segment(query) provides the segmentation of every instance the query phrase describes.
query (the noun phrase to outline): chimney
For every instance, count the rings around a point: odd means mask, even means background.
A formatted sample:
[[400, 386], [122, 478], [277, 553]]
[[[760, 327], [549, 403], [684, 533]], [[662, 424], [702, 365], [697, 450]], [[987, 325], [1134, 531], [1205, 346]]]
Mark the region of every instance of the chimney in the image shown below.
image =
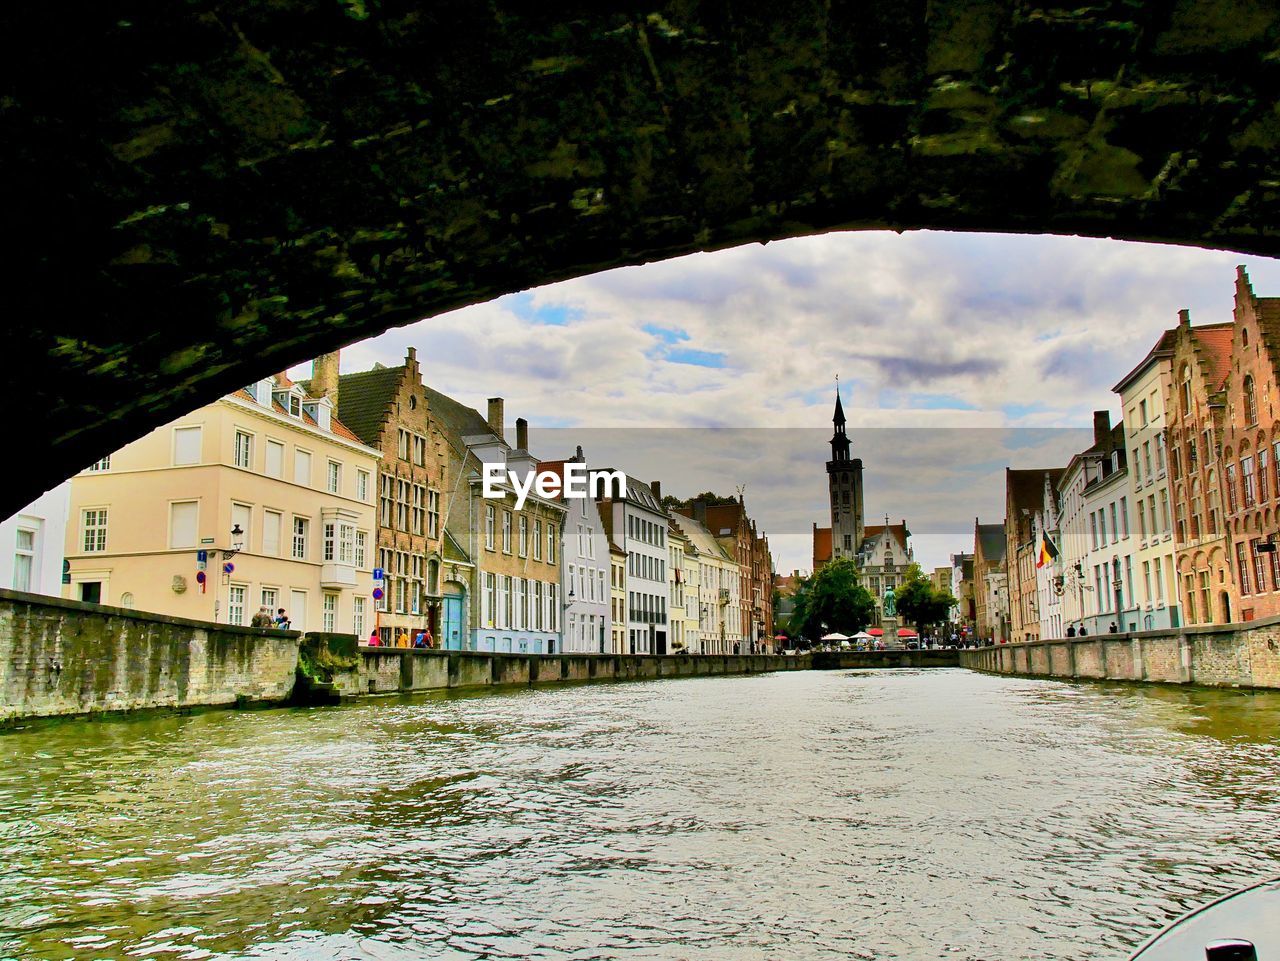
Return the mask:
[[505, 440], [504, 427], [504, 402], [502, 397], [488, 398], [488, 407], [487, 422], [491, 430], [501, 439]]
[[338, 405], [339, 375], [340, 351], [334, 351], [329, 353], [321, 354], [313, 360], [310, 395], [317, 397], [329, 397], [336, 413]]
[[650, 487], [655, 499], [661, 502], [662, 498], [660, 481], [654, 481], [650, 482]]
[[573, 460], [579, 463], [583, 463], [585, 460], [583, 449], [581, 445], [577, 445]]
[[1179, 326], [1186, 327], [1191, 327], [1190, 310], [1185, 308], [1178, 311], [1179, 322]]
[[528, 429], [527, 420], [519, 417], [516, 421], [516, 449], [528, 451]]
[[1111, 431], [1109, 410], [1094, 411], [1093, 418], [1094, 445], [1101, 450], [1109, 450], [1111, 445]]
[[707, 505], [705, 500], [701, 499], [696, 499], [692, 505], [693, 515], [694, 519], [705, 526]]

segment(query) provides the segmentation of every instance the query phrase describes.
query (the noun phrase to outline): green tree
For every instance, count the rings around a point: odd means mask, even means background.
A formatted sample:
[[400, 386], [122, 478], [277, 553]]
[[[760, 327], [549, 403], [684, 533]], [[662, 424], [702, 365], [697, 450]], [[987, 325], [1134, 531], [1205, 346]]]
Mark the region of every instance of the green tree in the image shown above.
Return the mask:
[[930, 626], [945, 623], [956, 600], [950, 593], [936, 589], [917, 564], [913, 563], [904, 571], [904, 581], [895, 591], [898, 614], [905, 621], [912, 624], [922, 636]]
[[864, 629], [874, 617], [874, 600], [868, 591], [858, 581], [857, 567], [853, 559], [841, 558], [830, 562], [813, 575], [802, 580], [795, 596], [795, 609], [789, 623], [792, 634], [813, 641], [832, 631], [851, 635]]

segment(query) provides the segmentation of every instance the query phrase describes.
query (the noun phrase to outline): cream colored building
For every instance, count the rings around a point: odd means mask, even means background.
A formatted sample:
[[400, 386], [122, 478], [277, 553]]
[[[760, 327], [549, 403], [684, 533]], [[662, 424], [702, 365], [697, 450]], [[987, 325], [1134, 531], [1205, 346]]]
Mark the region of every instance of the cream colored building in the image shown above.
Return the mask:
[[668, 587], [670, 599], [669, 614], [672, 653], [700, 653], [698, 605], [700, 601], [698, 586], [700, 582], [697, 554], [688, 538], [673, 519], [668, 524]]
[[686, 611], [696, 616], [697, 623], [698, 653], [713, 654], [730, 654], [744, 650], [745, 640], [740, 601], [741, 572], [737, 563], [709, 530], [697, 520], [674, 512], [671, 519], [688, 541], [697, 569], [697, 611], [688, 610], [692, 606], [691, 585], [686, 590]]
[[[1121, 396], [1128, 463], [1129, 503], [1134, 514], [1130, 521], [1136, 522], [1137, 549], [1134, 553], [1134, 587], [1139, 607], [1138, 622], [1140, 630], [1175, 628], [1184, 624], [1179, 605], [1176, 579], [1174, 526], [1166, 522], [1171, 496], [1166, 438], [1167, 432], [1166, 401], [1172, 389], [1172, 368], [1176, 330], [1165, 331], [1143, 361], [1112, 389]], [[1175, 498], [1175, 515], [1185, 543], [1187, 530]]]
[[63, 586], [67, 597], [222, 623], [247, 624], [261, 606], [287, 609], [292, 629], [368, 634], [374, 623], [371, 570], [374, 560], [377, 451], [367, 446], [335, 418], [328, 398], [312, 398], [283, 374], [261, 380], [146, 435], [73, 478], [65, 554], [70, 566], [70, 584]]
[[[626, 582], [627, 552], [610, 540], [609, 546], [610, 560], [610, 616], [611, 652], [617, 654], [625, 653], [627, 645], [627, 625], [626, 618], [627, 586]], [[602, 510], [601, 506], [597, 504], [597, 511]]]

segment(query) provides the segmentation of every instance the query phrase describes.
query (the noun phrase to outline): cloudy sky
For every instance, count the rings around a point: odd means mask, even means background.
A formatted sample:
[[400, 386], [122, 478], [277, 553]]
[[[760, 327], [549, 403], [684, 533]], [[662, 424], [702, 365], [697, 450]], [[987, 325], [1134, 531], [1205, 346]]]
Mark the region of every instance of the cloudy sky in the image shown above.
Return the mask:
[[969, 234], [860, 232], [788, 240], [606, 272], [509, 296], [402, 327], [343, 349], [342, 372], [401, 363], [407, 346], [416, 346], [427, 383], [482, 411], [488, 396], [504, 396], [508, 421], [526, 417], [535, 454], [564, 457], [581, 443], [593, 465], [618, 466], [681, 497], [708, 488], [729, 494], [744, 486], [748, 509], [770, 538], [778, 571], [809, 568], [811, 523], [825, 523], [827, 441], [838, 373], [854, 451], [864, 461], [867, 519], [906, 519], [923, 565], [946, 564], [949, 553], [972, 549], [972, 520], [1002, 521], [1003, 469], [1059, 465], [1088, 442], [1092, 410], [1119, 407], [1109, 388], [1144, 357], [1161, 330], [1176, 324], [1178, 308], [1191, 308], [1193, 324], [1229, 321], [1236, 263], [1247, 264], [1258, 295], [1280, 294], [1280, 262], [1231, 253], [1075, 238]]

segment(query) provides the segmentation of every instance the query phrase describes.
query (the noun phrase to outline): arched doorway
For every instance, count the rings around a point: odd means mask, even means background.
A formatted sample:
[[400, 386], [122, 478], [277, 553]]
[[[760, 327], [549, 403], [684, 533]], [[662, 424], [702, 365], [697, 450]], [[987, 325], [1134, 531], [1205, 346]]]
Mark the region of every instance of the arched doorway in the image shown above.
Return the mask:
[[1231, 609], [1230, 596], [1227, 591], [1220, 592], [1221, 616], [1221, 623], [1232, 623], [1232, 613]]

